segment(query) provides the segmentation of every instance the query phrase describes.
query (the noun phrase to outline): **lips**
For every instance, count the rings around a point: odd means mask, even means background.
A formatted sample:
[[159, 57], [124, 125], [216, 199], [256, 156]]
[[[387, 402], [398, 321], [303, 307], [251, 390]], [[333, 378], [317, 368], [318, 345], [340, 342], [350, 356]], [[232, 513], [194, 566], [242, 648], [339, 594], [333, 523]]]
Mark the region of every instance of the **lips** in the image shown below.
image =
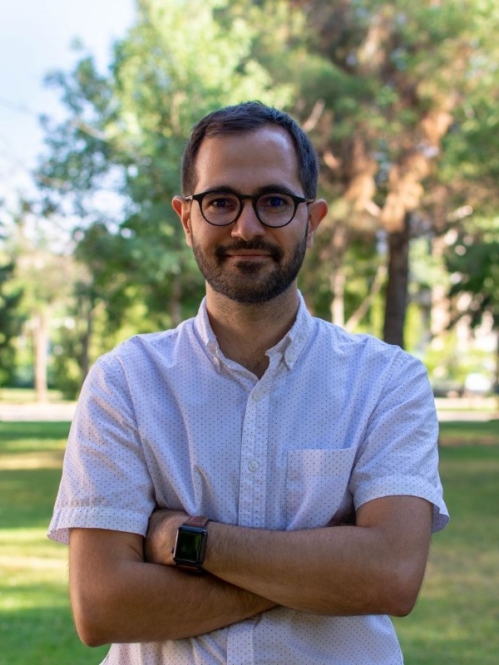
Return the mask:
[[277, 261], [282, 260], [283, 252], [280, 247], [268, 243], [258, 239], [248, 242], [244, 242], [238, 241], [228, 245], [217, 247], [214, 252], [217, 259], [222, 260], [229, 257], [242, 259], [263, 258], [269, 257]]
[[266, 253], [261, 251], [257, 252], [251, 252], [239, 250], [234, 252], [225, 252], [224, 257], [241, 258], [268, 258], [271, 256], [268, 252]]

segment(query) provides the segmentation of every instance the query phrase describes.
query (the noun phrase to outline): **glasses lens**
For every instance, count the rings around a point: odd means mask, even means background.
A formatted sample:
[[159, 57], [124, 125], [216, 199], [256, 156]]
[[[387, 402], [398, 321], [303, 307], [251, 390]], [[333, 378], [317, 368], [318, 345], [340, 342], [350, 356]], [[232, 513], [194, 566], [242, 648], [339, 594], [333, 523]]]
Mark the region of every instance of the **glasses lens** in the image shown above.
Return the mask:
[[202, 213], [206, 220], [212, 224], [217, 225], [227, 225], [233, 222], [237, 216], [239, 211], [239, 200], [235, 195], [228, 193], [216, 192], [212, 192], [205, 195], [202, 201]]
[[295, 208], [295, 204], [292, 198], [285, 194], [281, 193], [269, 193], [259, 197], [256, 204], [259, 218], [265, 224], [269, 226], [279, 227], [288, 224], [294, 216]]

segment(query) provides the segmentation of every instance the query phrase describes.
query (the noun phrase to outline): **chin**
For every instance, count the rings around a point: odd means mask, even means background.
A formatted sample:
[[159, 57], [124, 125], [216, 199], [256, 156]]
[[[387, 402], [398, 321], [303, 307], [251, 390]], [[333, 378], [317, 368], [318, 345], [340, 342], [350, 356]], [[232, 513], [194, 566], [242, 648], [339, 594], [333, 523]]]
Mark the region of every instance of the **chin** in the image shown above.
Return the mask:
[[217, 283], [209, 283], [213, 290], [231, 300], [240, 304], [253, 305], [266, 303], [276, 298], [286, 291], [289, 287], [291, 283], [271, 285], [268, 281], [264, 284], [260, 284], [259, 288], [249, 288], [247, 283], [238, 287], [235, 283], [221, 285]]

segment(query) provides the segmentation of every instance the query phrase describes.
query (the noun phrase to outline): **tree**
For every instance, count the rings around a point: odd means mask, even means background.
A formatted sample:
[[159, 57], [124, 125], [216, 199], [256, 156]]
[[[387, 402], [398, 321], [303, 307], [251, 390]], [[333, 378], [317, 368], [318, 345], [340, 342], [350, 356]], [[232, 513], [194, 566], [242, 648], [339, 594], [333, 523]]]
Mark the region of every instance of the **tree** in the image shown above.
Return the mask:
[[[51, 81], [61, 91], [69, 116], [61, 126], [46, 122], [48, 154], [38, 173], [49, 207], [55, 206], [84, 220], [75, 232], [79, 258], [88, 268], [96, 304], [106, 301], [109, 331], [118, 328], [139, 299], [147, 305], [148, 325], [171, 326], [192, 313], [203, 287], [169, 203], [178, 186], [178, 165], [190, 126], [205, 113], [220, 105], [257, 97], [291, 111], [310, 134], [321, 156], [321, 190], [330, 203], [330, 213], [304, 271], [302, 282], [307, 301], [316, 312], [348, 327], [375, 316], [372, 310], [384, 298], [384, 338], [402, 346], [410, 279], [410, 246], [415, 236], [441, 237], [456, 209], [469, 205], [473, 183], [483, 205], [491, 186], [493, 153], [486, 145], [487, 110], [497, 119], [492, 57], [499, 14], [492, 0], [459, 1], [424, 0], [419, 3], [348, 0], [332, 3], [321, 0], [210, 0], [206, 2], [140, 0], [136, 25], [117, 45], [109, 73], [98, 73], [91, 57], [82, 58], [71, 73], [52, 76]], [[112, 215], [96, 202], [109, 189], [119, 204]], [[468, 166], [467, 186], [456, 176], [464, 163]], [[472, 166], [473, 147], [480, 147], [480, 168]], [[195, 11], [196, 21], [185, 21]]]
[[[454, 242], [449, 245], [445, 258], [447, 269], [453, 278], [448, 294], [454, 307], [449, 324], [450, 329], [463, 317], [467, 318], [472, 329], [478, 328], [484, 321], [485, 317], [489, 316], [497, 336], [496, 385], [499, 385], [499, 239], [499, 219], [476, 220], [475, 224], [465, 223], [455, 235]], [[459, 298], [464, 294], [468, 296], [466, 309], [458, 308]]]
[[22, 297], [22, 291], [14, 285], [12, 280], [15, 268], [15, 263], [11, 261], [0, 265], [0, 386], [10, 383], [14, 379], [15, 361], [15, 348], [13, 343], [15, 339], [20, 332], [22, 324], [22, 318], [19, 313], [19, 304]]
[[50, 240], [44, 229], [44, 220], [37, 216], [35, 205], [23, 199], [20, 203], [20, 211], [14, 215], [15, 233], [12, 242], [13, 253], [16, 258], [13, 282], [21, 296], [17, 302], [18, 311], [24, 319], [24, 326], [32, 338], [33, 346], [33, 374], [35, 390], [38, 402], [45, 402], [48, 398], [48, 362], [51, 337], [51, 324], [55, 309], [64, 304], [70, 291], [72, 279], [72, 258], [60, 248], [57, 252], [51, 245]]
[[[438, 182], [446, 138], [472, 90], [482, 89], [482, 99], [494, 95], [493, 79], [483, 73], [492, 68], [498, 13], [493, 3], [487, 0], [470, 3], [427, 0], [412, 5], [402, 0], [393, 2], [353, 0], [332, 3], [321, 0], [294, 0], [288, 5], [307, 15], [306, 57], [302, 47], [293, 50], [287, 68], [272, 70], [278, 81], [298, 76], [300, 93], [294, 108], [311, 132], [322, 159], [324, 191], [332, 203], [330, 221], [325, 227], [331, 240], [321, 250], [321, 270], [326, 259], [333, 270], [331, 295], [340, 300], [345, 281], [342, 268], [350, 240], [366, 229], [371, 242], [379, 241], [379, 231], [387, 235], [388, 277], [386, 286], [384, 336], [387, 341], [402, 345], [409, 277], [409, 244], [412, 237], [430, 231], [433, 221], [434, 203], [428, 184]], [[333, 302], [331, 309], [342, 320], [342, 301], [337, 308]]]
[[[113, 61], [107, 74], [99, 74], [91, 56], [81, 58], [72, 72], [52, 74], [48, 82], [60, 90], [69, 118], [59, 126], [45, 119], [47, 153], [38, 170], [38, 183], [44, 194], [46, 210], [65, 214], [69, 221], [78, 216], [82, 221], [74, 230], [75, 258], [86, 267], [89, 311], [105, 302], [106, 326], [110, 336], [122, 326], [138, 301], [145, 304], [147, 317], [142, 323], [140, 331], [173, 326], [195, 311], [203, 292], [203, 283], [170, 202], [179, 189], [180, 162], [186, 140], [192, 126], [202, 115], [222, 105], [258, 97], [282, 107], [289, 97], [289, 86], [275, 85], [263, 67], [251, 57], [251, 43], [259, 29], [241, 17], [229, 22], [225, 19], [232, 3], [222, 0], [163, 2], [159, 0], [139, 0], [136, 25], [115, 46]], [[98, 204], [104, 193], [113, 194], [115, 213]], [[195, 15], [196, 21], [186, 21], [186, 16]]]

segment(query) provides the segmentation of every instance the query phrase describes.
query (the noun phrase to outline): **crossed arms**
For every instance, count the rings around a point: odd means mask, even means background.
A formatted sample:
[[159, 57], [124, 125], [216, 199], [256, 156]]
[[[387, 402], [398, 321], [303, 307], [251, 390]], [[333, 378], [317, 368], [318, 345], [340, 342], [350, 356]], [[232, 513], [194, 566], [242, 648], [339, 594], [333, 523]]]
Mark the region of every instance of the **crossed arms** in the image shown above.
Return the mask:
[[367, 502], [357, 510], [355, 526], [343, 525], [297, 531], [268, 531], [209, 522], [208, 527], [208, 544], [203, 568], [210, 574], [199, 576], [174, 568], [171, 552], [178, 526], [188, 517], [183, 512], [162, 510], [152, 514], [147, 539], [137, 534], [97, 529], [72, 529], [70, 543], [70, 592], [76, 627], [83, 642], [90, 646], [116, 642], [141, 642], [171, 640], [194, 636], [224, 627], [280, 606], [310, 613], [329, 615], [387, 614], [404, 616], [412, 610], [423, 579], [430, 539], [432, 506], [427, 500], [411, 496], [389, 496]]

